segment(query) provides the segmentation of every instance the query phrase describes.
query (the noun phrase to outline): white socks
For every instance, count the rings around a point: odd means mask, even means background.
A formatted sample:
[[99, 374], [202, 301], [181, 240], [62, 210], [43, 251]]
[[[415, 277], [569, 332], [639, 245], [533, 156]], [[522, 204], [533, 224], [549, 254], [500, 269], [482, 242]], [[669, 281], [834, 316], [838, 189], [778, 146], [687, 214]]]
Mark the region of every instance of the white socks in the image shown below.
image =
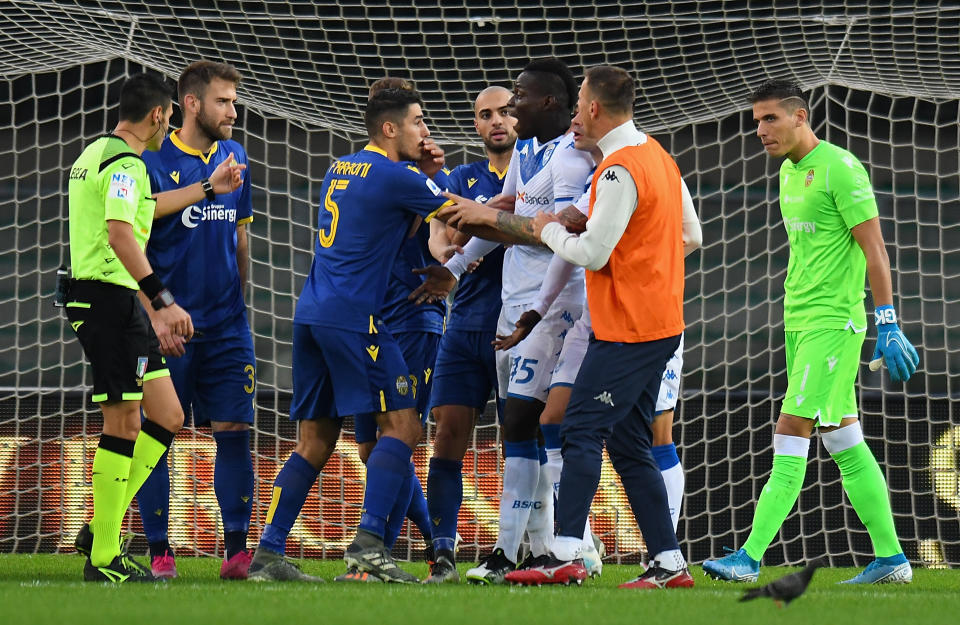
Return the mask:
[[502, 548], [507, 558], [515, 563], [519, 548], [532, 509], [536, 502], [537, 487], [540, 480], [540, 464], [539, 459], [510, 456], [504, 459], [503, 488], [499, 511], [499, 534], [495, 548]]
[[562, 464], [562, 457], [559, 450], [547, 449], [547, 462], [539, 466], [539, 479], [535, 494], [535, 502], [540, 503], [538, 508], [535, 504], [531, 511], [526, 529], [530, 542], [531, 553], [534, 557], [549, 553], [554, 539], [554, 494], [559, 481]]
[[678, 463], [671, 467], [661, 472], [666, 490], [672, 523], [675, 533], [678, 526], [685, 483], [685, 479], [682, 465]]

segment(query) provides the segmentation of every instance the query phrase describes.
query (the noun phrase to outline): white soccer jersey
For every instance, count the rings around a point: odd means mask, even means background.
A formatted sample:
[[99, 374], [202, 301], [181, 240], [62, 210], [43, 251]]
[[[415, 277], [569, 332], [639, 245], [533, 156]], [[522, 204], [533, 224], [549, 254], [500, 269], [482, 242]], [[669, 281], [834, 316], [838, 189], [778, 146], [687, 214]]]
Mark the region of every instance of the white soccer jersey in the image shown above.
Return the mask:
[[[572, 132], [542, 144], [535, 138], [516, 141], [502, 193], [516, 196], [514, 214], [533, 218], [539, 211], [554, 213], [576, 202], [583, 193], [587, 179], [594, 166], [589, 153], [575, 149]], [[536, 301], [553, 252], [543, 247], [521, 245], [509, 247], [504, 256], [502, 298], [504, 305], [530, 305]], [[563, 301], [582, 301], [585, 295], [583, 269], [578, 266], [557, 299]]]

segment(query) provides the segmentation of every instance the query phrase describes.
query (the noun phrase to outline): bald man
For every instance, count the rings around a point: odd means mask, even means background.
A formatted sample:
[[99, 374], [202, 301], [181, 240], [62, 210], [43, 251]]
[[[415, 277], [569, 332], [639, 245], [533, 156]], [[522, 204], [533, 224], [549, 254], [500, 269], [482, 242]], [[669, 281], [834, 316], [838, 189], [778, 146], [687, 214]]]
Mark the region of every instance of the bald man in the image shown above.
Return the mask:
[[[459, 582], [454, 553], [458, 514], [462, 499], [462, 462], [475, 421], [482, 412], [491, 394], [497, 390], [497, 375], [493, 344], [501, 307], [501, 282], [503, 247], [485, 257], [477, 270], [462, 277], [447, 319], [446, 329], [439, 346], [434, 375], [431, 403], [437, 427], [428, 477], [427, 497], [429, 514], [433, 524], [434, 557], [427, 583]], [[501, 192], [517, 136], [514, 130], [515, 119], [507, 112], [511, 93], [503, 87], [491, 86], [480, 92], [474, 104], [474, 125], [486, 149], [487, 159], [455, 168], [449, 178], [449, 191], [484, 204]], [[435, 220], [431, 235], [431, 251], [438, 260], [446, 261], [469, 238]]]

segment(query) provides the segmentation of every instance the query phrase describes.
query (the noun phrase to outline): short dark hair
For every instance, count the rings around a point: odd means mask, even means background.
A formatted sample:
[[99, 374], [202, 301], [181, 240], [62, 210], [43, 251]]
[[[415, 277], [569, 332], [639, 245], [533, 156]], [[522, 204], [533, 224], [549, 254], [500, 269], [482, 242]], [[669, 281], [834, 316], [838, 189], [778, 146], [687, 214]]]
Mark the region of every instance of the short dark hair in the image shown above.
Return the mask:
[[388, 89], [401, 89], [405, 90], [416, 91], [414, 83], [408, 79], [393, 77], [384, 77], [371, 84], [369, 91], [368, 98], [372, 98], [381, 91]]
[[172, 90], [163, 77], [146, 73], [140, 73], [129, 77], [121, 86], [119, 120], [136, 123], [142, 121], [147, 114], [156, 107], [160, 106], [165, 110], [171, 104], [173, 96]]
[[799, 84], [795, 81], [787, 79], [767, 79], [756, 88], [749, 96], [749, 101], [752, 105], [757, 102], [769, 100], [777, 100], [784, 103], [784, 107], [792, 112], [798, 108], [803, 108], [809, 111], [807, 101]]
[[540, 83], [544, 88], [545, 94], [553, 95], [563, 107], [572, 110], [577, 100], [578, 87], [575, 79], [571, 71], [564, 61], [555, 57], [545, 57], [547, 58], [535, 59], [528, 63], [523, 72], [546, 75], [552, 78]]
[[411, 88], [388, 88], [378, 91], [368, 100], [364, 115], [364, 123], [370, 138], [381, 135], [382, 124], [386, 120], [397, 121], [405, 115], [409, 107], [414, 104], [422, 104], [422, 100], [418, 92]]
[[585, 79], [588, 84], [590, 93], [606, 108], [615, 113], [632, 113], [635, 99], [635, 84], [633, 79], [627, 71], [617, 67], [601, 65], [589, 68], [585, 73]]
[[241, 81], [241, 74], [231, 65], [224, 63], [202, 60], [193, 63], [184, 69], [178, 80], [178, 93], [181, 103], [187, 94], [191, 94], [199, 98], [203, 98], [207, 86], [215, 79], [221, 79], [236, 84]]

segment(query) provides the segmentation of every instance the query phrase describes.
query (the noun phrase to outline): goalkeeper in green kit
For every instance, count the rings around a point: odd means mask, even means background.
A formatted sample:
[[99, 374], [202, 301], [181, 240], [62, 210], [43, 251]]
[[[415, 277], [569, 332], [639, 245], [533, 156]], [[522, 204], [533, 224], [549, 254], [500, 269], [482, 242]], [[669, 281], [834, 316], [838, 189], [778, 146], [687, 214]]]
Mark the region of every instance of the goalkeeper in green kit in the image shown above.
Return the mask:
[[850, 152], [815, 137], [809, 123], [809, 108], [798, 85], [791, 81], [767, 80], [750, 96], [758, 136], [771, 157], [786, 157], [780, 169], [780, 206], [791, 250], [785, 287], [784, 320], [788, 385], [775, 431], [773, 469], [757, 503], [751, 533], [743, 548], [721, 559], [704, 561], [704, 572], [719, 580], [756, 582], [762, 556], [798, 498], [804, 479], [811, 432], [819, 427], [823, 444], [840, 469], [844, 490], [872, 540], [875, 558], [863, 572], [844, 583], [910, 583], [913, 573], [897, 538], [884, 475], [865, 442], [859, 422], [855, 388], [862, 346], [869, 326], [864, 307], [864, 274], [870, 278], [878, 337], [871, 367], [883, 360], [893, 381], [907, 381], [916, 370], [920, 357], [898, 327], [893, 301], [889, 261], [882, 237], [875, 198], [865, 168]]

